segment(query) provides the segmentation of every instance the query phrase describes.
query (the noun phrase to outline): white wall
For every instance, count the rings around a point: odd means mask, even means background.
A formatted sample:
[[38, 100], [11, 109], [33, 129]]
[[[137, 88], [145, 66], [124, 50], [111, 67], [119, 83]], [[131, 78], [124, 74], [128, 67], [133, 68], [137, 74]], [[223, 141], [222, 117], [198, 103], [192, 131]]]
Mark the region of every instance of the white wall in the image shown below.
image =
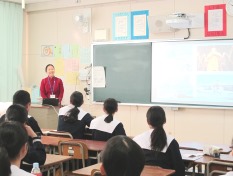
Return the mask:
[[[53, 44], [77, 43], [84, 47], [90, 47], [94, 37], [94, 30], [107, 28], [111, 35], [112, 29], [112, 13], [117, 12], [140, 10], [149, 10], [150, 15], [167, 15], [175, 12], [198, 13], [204, 13], [204, 5], [221, 4], [226, 2], [223, 0], [160, 0], [153, 1], [147, 0], [141, 1], [121, 0], [126, 2], [120, 2], [97, 5], [93, 5], [94, 0], [83, 0], [84, 4], [72, 5], [70, 0], [59, 4], [54, 3], [32, 4], [27, 7], [27, 13], [25, 19], [25, 28], [26, 32], [25, 36], [25, 69], [28, 74], [26, 83], [29, 87], [34, 84], [39, 86], [41, 78], [45, 77], [44, 68], [47, 63], [53, 63], [55, 59], [51, 58], [40, 57], [40, 53], [41, 45]], [[176, 137], [180, 141], [198, 141], [206, 143], [213, 143], [230, 144], [233, 133], [233, 129], [230, 124], [233, 124], [233, 110], [215, 109], [181, 108], [177, 111], [174, 111], [169, 108], [165, 108], [167, 117], [167, 122], [165, 126], [166, 131]], [[120, 106], [116, 115], [123, 123], [126, 129], [127, 135], [134, 136], [148, 129], [145, 116], [148, 107], [142, 106]], [[73, 20], [73, 15], [81, 10], [85, 10], [87, 8], [91, 8], [92, 14], [92, 21], [91, 23], [92, 29], [91, 33], [84, 34], [78, 30]], [[176, 32], [156, 34], [150, 35], [150, 39], [165, 39], [183, 38], [187, 36], [187, 30], [181, 30]], [[86, 100], [84, 108], [88, 111], [97, 116], [102, 114], [102, 105], [96, 105]], [[205, 39], [204, 34], [204, 29], [191, 29], [191, 39]], [[227, 38], [233, 38], [233, 17], [227, 16]], [[75, 90], [74, 86], [69, 86], [65, 85], [65, 102], [68, 103], [70, 93]], [[84, 83], [80, 83], [77, 89], [83, 92]], [[102, 0], [103, 3], [108, 0]], [[84, 67], [85, 65], [80, 66]]]

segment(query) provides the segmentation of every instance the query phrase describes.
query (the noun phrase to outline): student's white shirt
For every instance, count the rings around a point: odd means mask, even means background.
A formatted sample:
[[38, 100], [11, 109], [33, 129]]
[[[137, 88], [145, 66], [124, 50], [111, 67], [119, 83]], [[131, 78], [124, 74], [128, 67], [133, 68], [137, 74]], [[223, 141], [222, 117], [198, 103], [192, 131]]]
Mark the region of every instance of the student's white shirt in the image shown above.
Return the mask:
[[[134, 141], [143, 149], [152, 150], [151, 147], [151, 134], [153, 131], [153, 129], [151, 129], [133, 138]], [[173, 137], [169, 135], [167, 135], [167, 144], [163, 149], [161, 152], [163, 153], [167, 153], [166, 152], [170, 144], [174, 138], [175, 137]]]
[[[74, 108], [74, 105], [70, 104], [70, 105], [65, 106], [61, 108], [60, 108], [59, 112], [59, 116], [62, 115], [68, 115], [67, 112], [73, 108]], [[79, 111], [80, 111], [78, 115], [78, 120], [82, 120], [83, 118], [87, 113], [87, 112], [82, 109], [83, 108], [78, 107]]]
[[112, 133], [115, 129], [118, 124], [120, 123], [122, 123], [113, 117], [113, 121], [109, 122], [111, 123], [107, 123], [103, 120], [108, 116], [107, 114], [96, 118], [91, 121], [90, 128], [91, 129], [97, 130], [109, 133]]
[[27, 172], [21, 169], [17, 166], [15, 165], [11, 165], [11, 176], [34, 176], [36, 175]]
[[233, 176], [233, 171], [232, 171], [230, 172], [229, 172], [224, 175], [221, 176]]

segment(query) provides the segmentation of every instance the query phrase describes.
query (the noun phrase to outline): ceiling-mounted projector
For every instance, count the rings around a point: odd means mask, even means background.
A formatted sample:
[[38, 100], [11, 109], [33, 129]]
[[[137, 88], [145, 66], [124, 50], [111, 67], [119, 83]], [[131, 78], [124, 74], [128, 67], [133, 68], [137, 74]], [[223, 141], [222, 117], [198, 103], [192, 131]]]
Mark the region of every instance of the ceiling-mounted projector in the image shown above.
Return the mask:
[[166, 24], [170, 26], [171, 28], [180, 29], [190, 28], [191, 24], [192, 21], [191, 21], [185, 13], [175, 13], [170, 15], [169, 14], [169, 19], [166, 20]]

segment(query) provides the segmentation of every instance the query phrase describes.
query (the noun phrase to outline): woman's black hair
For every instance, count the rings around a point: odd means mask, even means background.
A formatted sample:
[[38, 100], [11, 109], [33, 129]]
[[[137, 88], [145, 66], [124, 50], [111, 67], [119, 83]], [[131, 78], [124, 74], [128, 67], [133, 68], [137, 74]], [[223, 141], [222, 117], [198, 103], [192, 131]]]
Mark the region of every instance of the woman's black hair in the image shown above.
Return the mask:
[[145, 161], [145, 157], [143, 152], [140, 146], [134, 141], [130, 138], [125, 136], [119, 135], [115, 136], [108, 140], [105, 148], [103, 152], [102, 157], [103, 166], [107, 176], [140, 176], [141, 173], [144, 167]]
[[11, 167], [10, 169], [11, 165], [10, 160], [9, 160], [7, 151], [6, 151], [5, 147], [0, 146], [0, 175], [3, 176], [10, 176], [11, 174]]
[[54, 65], [50, 64], [48, 64], [47, 66], [46, 64], [45, 71], [46, 72], [47, 72], [47, 68], [50, 66], [53, 66], [51, 67], [55, 68]]
[[146, 116], [147, 116], [147, 120], [148, 124], [152, 126], [154, 129], [152, 133], [151, 134], [151, 146], [152, 150], [158, 151], [162, 151], [163, 149], [167, 144], [167, 137], [162, 125], [166, 123], [166, 119], [165, 112], [160, 106], [153, 106], [148, 109]]
[[27, 143], [28, 139], [28, 135], [25, 128], [24, 127], [22, 123], [9, 121], [7, 122], [3, 122], [0, 126], [0, 146], [4, 148], [7, 151], [8, 157], [10, 161], [15, 160], [18, 156], [22, 147]]
[[109, 98], [105, 100], [104, 103], [104, 108], [105, 110], [108, 114], [108, 116], [103, 120], [107, 123], [111, 123], [109, 122], [113, 121], [113, 115], [118, 109], [118, 104], [116, 100], [112, 98]]
[[28, 112], [25, 107], [19, 104], [15, 104], [11, 105], [7, 110], [6, 113], [6, 117], [8, 121], [15, 121], [19, 122], [23, 124], [26, 122], [27, 122], [28, 118]]
[[72, 122], [77, 121], [77, 118], [80, 111], [79, 110], [77, 107], [80, 107], [83, 103], [83, 96], [81, 92], [76, 91], [72, 93], [70, 97], [70, 102], [73, 106], [74, 104], [74, 108], [70, 109], [67, 113], [69, 115], [65, 116], [64, 115], [64, 120], [68, 122]]

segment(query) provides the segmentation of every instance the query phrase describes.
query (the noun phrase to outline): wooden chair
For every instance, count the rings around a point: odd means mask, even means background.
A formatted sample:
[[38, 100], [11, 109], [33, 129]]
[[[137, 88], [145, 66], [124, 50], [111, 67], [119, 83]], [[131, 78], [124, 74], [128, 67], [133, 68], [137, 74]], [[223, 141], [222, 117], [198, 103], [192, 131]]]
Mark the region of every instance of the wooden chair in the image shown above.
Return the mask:
[[88, 153], [88, 149], [85, 143], [79, 142], [67, 142], [69, 141], [64, 142], [60, 141], [58, 145], [59, 151], [59, 153], [60, 155], [71, 156], [74, 158], [72, 159], [80, 159], [82, 160], [82, 164], [84, 168], [85, 166], [85, 160], [89, 158]]
[[91, 172], [91, 176], [99, 176], [104, 176], [102, 175], [101, 174], [100, 170], [96, 169], [93, 169]]
[[230, 171], [233, 171], [233, 163], [229, 162], [221, 161], [210, 161], [207, 165], [207, 176], [218, 176], [220, 174], [224, 174]]
[[72, 137], [71, 133], [62, 131], [49, 131], [48, 133], [47, 131], [47, 136], [61, 137], [73, 139], [73, 135]]

